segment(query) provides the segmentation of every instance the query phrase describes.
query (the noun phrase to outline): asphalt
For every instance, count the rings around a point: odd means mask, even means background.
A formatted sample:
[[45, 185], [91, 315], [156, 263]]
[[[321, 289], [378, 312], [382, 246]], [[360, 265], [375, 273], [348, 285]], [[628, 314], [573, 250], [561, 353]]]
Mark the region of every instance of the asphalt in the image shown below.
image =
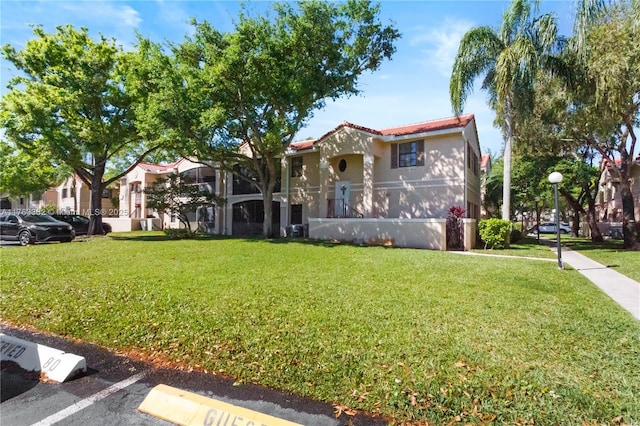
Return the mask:
[[[1, 362], [0, 395], [0, 426], [26, 426], [58, 424], [72, 426], [134, 425], [141, 426], [168, 426], [172, 424], [136, 410], [155, 385], [163, 384], [237, 406], [307, 426], [383, 426], [388, 424], [388, 420], [363, 413], [348, 416], [346, 412], [336, 419], [336, 405], [253, 384], [240, 384], [230, 378], [203, 372], [160, 365], [123, 354], [92, 344], [38, 331], [25, 327], [19, 327], [0, 321], [0, 332], [11, 336], [85, 357], [88, 369], [87, 375], [59, 384], [40, 380], [40, 375], [24, 371], [5, 361]], [[143, 376], [137, 382], [61, 420], [49, 421], [53, 417], [58, 417], [67, 410], [78, 406], [121, 381], [128, 379], [135, 375]]]

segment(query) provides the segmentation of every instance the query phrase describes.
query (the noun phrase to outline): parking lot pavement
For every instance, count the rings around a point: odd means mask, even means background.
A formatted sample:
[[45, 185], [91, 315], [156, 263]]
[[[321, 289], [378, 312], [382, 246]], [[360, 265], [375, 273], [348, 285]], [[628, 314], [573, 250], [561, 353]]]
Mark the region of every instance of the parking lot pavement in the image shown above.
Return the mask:
[[343, 425], [364, 426], [387, 425], [386, 421], [360, 414], [352, 417], [344, 415], [337, 420], [334, 416], [334, 407], [329, 404], [254, 385], [233, 386], [235, 381], [208, 374], [154, 367], [150, 364], [119, 355], [98, 346], [77, 342], [0, 323], [0, 332], [21, 339], [40, 344], [85, 357], [88, 370], [86, 375], [63, 383], [42, 382], [38, 374], [25, 372], [10, 363], [2, 362], [1, 397], [2, 426], [35, 425], [42, 426], [54, 424], [67, 425], [166, 425], [173, 424], [141, 412], [137, 409], [155, 386], [162, 384], [282, 419], [305, 425], [339, 426]]

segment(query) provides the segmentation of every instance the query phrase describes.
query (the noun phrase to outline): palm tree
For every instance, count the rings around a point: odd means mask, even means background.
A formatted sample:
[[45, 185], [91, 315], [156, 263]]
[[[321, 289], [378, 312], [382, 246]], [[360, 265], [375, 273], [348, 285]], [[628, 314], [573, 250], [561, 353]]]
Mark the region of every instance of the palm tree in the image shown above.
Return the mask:
[[468, 31], [462, 38], [454, 64], [450, 84], [450, 99], [456, 115], [461, 114], [467, 97], [472, 91], [475, 79], [483, 75], [482, 89], [487, 90], [490, 96], [489, 104], [495, 111], [501, 125], [504, 142], [504, 176], [502, 218], [510, 221], [511, 161], [511, 153], [514, 136], [515, 120], [525, 117], [532, 112], [534, 104], [534, 87], [535, 75], [538, 70], [547, 67], [558, 41], [556, 19], [552, 14], [546, 14], [536, 18], [532, 16], [532, 4], [537, 11], [538, 0], [513, 0], [504, 14], [500, 28], [496, 30], [487, 26], [475, 27]]

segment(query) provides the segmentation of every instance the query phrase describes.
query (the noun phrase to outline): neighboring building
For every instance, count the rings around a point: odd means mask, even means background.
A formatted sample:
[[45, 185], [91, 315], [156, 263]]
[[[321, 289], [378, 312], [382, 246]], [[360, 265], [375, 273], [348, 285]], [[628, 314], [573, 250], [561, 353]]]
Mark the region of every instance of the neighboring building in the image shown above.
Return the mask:
[[[164, 165], [145, 163], [140, 163], [120, 180], [119, 205], [119, 220], [108, 219], [108, 223], [115, 227], [113, 231], [125, 231], [139, 229], [151, 229], [152, 226], [158, 229], [171, 228], [178, 228], [180, 224], [176, 217], [172, 217], [161, 212], [157, 212], [147, 207], [145, 189], [151, 186], [159, 179], [173, 173], [186, 173], [194, 179], [195, 184], [202, 186], [213, 193], [222, 193], [221, 188], [215, 186], [220, 180], [220, 172], [209, 166], [186, 159], [181, 159], [176, 162]], [[191, 223], [209, 233], [222, 234], [220, 225], [216, 220], [216, 209], [209, 207], [204, 207], [197, 211], [189, 218]]]
[[[81, 179], [74, 175], [56, 187], [53, 187], [40, 194], [30, 194], [20, 197], [11, 198], [4, 196], [0, 197], [0, 210], [21, 210], [35, 212], [46, 206], [54, 206], [59, 213], [79, 214], [85, 216], [90, 216], [90, 191], [88, 187]], [[104, 190], [102, 194], [102, 210], [103, 216], [108, 217], [118, 216], [118, 211], [113, 207], [112, 198], [115, 192], [117, 195], [117, 188], [114, 189], [110, 188]]]
[[[620, 160], [617, 159], [614, 166], [610, 165], [605, 159], [600, 178], [600, 185], [596, 200], [597, 221], [607, 223], [619, 223], [623, 221], [622, 200], [619, 185], [619, 179], [613, 176], [612, 166], [620, 168]], [[634, 161], [631, 167], [630, 180], [631, 191], [634, 198], [635, 221], [640, 222], [640, 155]]]
[[49, 189], [44, 192], [37, 194], [30, 194], [20, 197], [11, 197], [4, 195], [0, 196], [0, 210], [11, 210], [15, 211], [19, 210], [35, 212], [44, 207], [50, 205], [56, 205], [57, 201], [57, 191], [54, 189]]
[[[466, 217], [477, 221], [480, 217], [481, 195], [481, 176], [480, 151], [474, 115], [461, 116], [379, 130], [368, 128], [345, 122], [318, 139], [292, 143], [280, 163], [281, 180], [276, 186], [273, 201], [273, 226], [283, 236], [293, 225], [304, 225], [311, 238], [391, 242], [397, 245], [436, 248], [443, 249], [444, 227], [450, 207], [460, 206], [466, 209]], [[264, 215], [262, 195], [251, 185], [230, 173], [215, 172], [209, 167], [184, 159], [168, 165], [140, 164], [121, 181], [120, 200], [121, 218], [140, 219], [156, 214], [166, 228], [175, 224], [146, 208], [143, 190], [160, 176], [179, 171], [189, 170], [195, 174], [201, 173], [217, 194], [227, 199], [227, 204], [213, 209], [208, 215], [212, 220], [208, 227], [209, 232], [230, 235], [260, 234]], [[428, 239], [438, 239], [437, 243], [424, 243]], [[475, 232], [468, 231], [469, 238], [475, 238]]]
[[[91, 193], [90, 188], [75, 174], [55, 188], [57, 195], [57, 199], [55, 203], [59, 213], [65, 213], [78, 214], [89, 217], [91, 214]], [[118, 216], [118, 211], [114, 207], [112, 200], [113, 196], [117, 193], [117, 188], [105, 188], [101, 194], [102, 200], [102, 212], [103, 217], [114, 217]]]

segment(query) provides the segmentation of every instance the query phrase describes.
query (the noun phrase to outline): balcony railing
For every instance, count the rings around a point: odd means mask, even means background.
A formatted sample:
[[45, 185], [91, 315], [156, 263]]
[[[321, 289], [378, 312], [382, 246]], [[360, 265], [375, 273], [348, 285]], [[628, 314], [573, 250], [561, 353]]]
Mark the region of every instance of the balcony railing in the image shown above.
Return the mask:
[[352, 207], [348, 203], [345, 199], [339, 198], [337, 199], [328, 199], [327, 218], [362, 218], [364, 217], [363, 213]]

